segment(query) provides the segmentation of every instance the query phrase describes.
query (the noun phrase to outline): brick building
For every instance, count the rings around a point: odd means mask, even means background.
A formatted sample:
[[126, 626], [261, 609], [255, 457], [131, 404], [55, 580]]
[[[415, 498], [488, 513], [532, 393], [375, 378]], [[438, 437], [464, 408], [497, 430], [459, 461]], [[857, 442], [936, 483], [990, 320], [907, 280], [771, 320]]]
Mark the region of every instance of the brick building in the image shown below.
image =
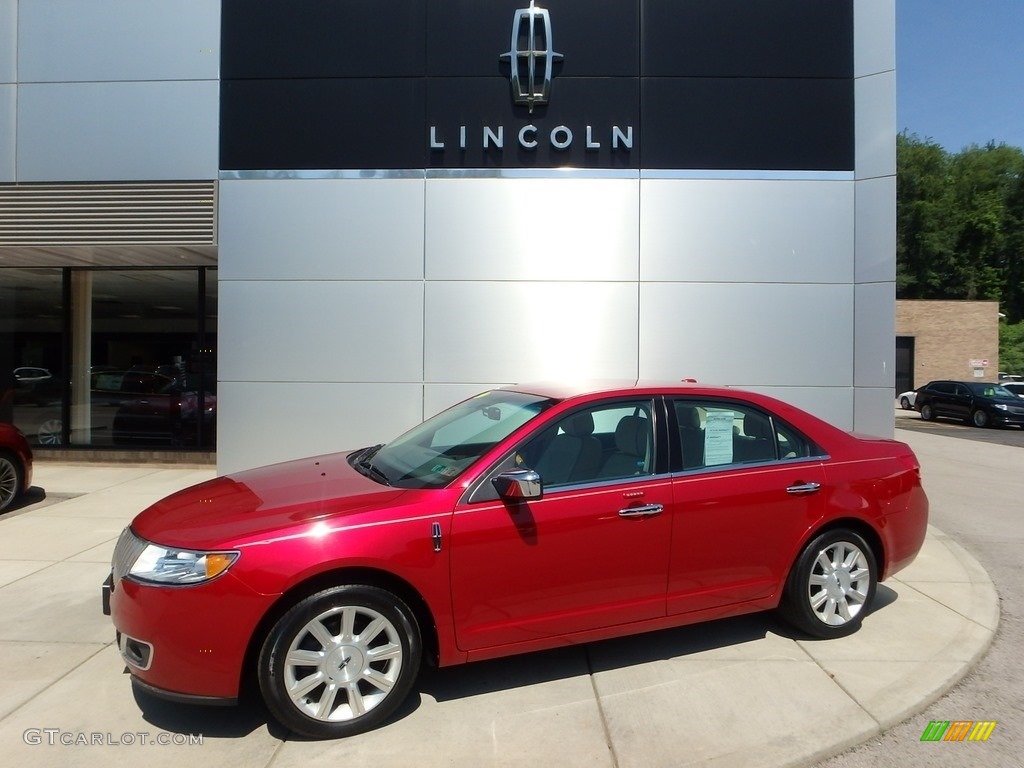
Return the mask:
[[896, 305], [896, 393], [916, 388], [936, 379], [973, 379], [996, 381], [998, 377], [999, 321], [998, 301], [983, 301], [897, 300]]

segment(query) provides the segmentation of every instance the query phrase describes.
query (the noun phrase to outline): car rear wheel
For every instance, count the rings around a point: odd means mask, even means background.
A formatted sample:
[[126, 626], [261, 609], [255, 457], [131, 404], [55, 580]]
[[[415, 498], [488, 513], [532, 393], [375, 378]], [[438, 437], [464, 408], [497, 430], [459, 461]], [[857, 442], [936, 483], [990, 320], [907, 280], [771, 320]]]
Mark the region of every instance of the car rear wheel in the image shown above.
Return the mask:
[[21, 487], [21, 470], [16, 461], [6, 454], [0, 454], [0, 511], [6, 509], [14, 500], [17, 496]]
[[912, 406], [908, 397], [906, 396], [902, 396], [900, 402], [902, 410], [911, 410]]
[[971, 413], [971, 423], [976, 427], [983, 428], [989, 426], [990, 420], [988, 413], [981, 409], [977, 409]]
[[335, 738], [357, 734], [382, 724], [408, 696], [418, 674], [422, 652], [420, 632], [414, 616], [400, 598], [375, 586], [348, 585], [330, 588], [303, 599], [285, 613], [270, 632], [263, 645], [258, 664], [259, 686], [266, 704], [276, 719], [294, 732], [310, 738]]
[[931, 406], [927, 404], [922, 405], [920, 409], [921, 419], [926, 421], [930, 421], [934, 419], [934, 412]]
[[849, 530], [837, 529], [820, 534], [804, 548], [791, 571], [780, 608], [783, 617], [797, 629], [815, 637], [826, 638], [842, 637], [853, 633], [859, 628], [875, 594], [877, 578], [877, 565], [871, 548], [859, 534]]

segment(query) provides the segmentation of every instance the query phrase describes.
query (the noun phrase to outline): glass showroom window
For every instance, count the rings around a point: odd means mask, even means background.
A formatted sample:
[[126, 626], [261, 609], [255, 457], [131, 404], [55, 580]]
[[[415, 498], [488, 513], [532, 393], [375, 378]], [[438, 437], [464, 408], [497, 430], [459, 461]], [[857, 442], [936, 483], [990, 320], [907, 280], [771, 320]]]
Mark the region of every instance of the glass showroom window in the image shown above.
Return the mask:
[[0, 349], [0, 387], [0, 420], [11, 420], [39, 447], [152, 448], [213, 449], [216, 430], [216, 270], [206, 268], [190, 269], [63, 270], [0, 269], [0, 314], [3, 318]]
[[66, 368], [63, 343], [64, 333], [64, 270], [56, 268], [5, 268], [0, 271], [0, 422], [13, 423], [26, 434], [33, 444], [59, 445], [61, 438], [61, 401]]

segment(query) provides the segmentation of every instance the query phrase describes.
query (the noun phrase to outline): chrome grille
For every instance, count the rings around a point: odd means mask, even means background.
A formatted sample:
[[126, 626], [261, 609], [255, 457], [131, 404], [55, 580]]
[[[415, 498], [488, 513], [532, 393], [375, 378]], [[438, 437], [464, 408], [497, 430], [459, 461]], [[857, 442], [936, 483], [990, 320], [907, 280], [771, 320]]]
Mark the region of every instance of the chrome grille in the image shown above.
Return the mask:
[[122, 532], [115, 547], [112, 563], [115, 589], [117, 584], [128, 572], [139, 556], [146, 548], [147, 542], [139, 538], [131, 531], [130, 527], [126, 527]]

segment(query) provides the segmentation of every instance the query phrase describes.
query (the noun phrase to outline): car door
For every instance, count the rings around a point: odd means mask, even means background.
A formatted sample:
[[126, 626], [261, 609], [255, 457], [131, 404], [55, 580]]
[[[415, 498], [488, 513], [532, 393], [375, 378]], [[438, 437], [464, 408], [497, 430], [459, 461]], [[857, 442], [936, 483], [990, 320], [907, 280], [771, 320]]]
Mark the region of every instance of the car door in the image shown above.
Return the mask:
[[953, 382], [937, 382], [933, 388], [932, 407], [937, 416], [962, 418], [964, 409], [962, 402], [962, 395], [958, 395], [958, 385]]
[[[658, 455], [654, 401], [640, 400], [607, 404], [555, 417], [508, 456], [489, 476], [510, 468], [543, 467], [550, 474], [541, 498], [515, 502], [497, 498], [487, 477], [455, 510], [452, 526], [452, 600], [459, 648], [469, 651], [531, 641], [664, 616], [670, 525], [671, 479], [656, 470], [666, 457]], [[595, 460], [592, 449], [596, 444], [600, 452]]]
[[737, 402], [676, 400], [674, 409], [679, 416], [684, 471], [673, 474], [673, 521], [667, 603], [669, 615], [704, 610], [751, 601], [770, 600], [787, 577], [797, 544], [807, 529], [824, 514], [823, 490], [826, 480], [819, 449], [797, 431], [764, 412]]

